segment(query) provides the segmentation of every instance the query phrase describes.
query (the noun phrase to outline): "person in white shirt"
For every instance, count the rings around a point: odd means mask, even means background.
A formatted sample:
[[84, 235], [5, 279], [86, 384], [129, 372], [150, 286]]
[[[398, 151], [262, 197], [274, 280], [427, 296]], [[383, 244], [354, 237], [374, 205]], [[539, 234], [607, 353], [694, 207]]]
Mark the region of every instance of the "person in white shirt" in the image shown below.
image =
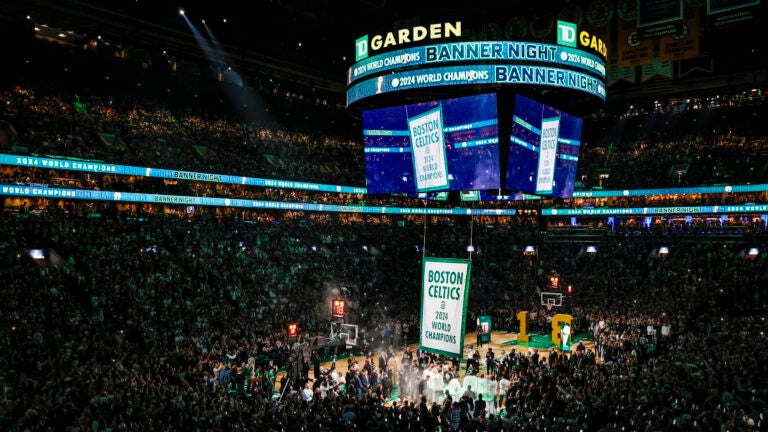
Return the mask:
[[497, 407], [501, 408], [505, 406], [506, 401], [508, 392], [511, 386], [511, 383], [505, 374], [498, 383], [498, 391]]
[[665, 341], [669, 338], [671, 331], [671, 325], [667, 322], [665, 322], [661, 327], [661, 336], [664, 340]]
[[427, 399], [431, 402], [437, 402], [439, 398], [443, 393], [443, 377], [440, 371], [440, 366], [435, 366], [430, 373], [430, 379], [429, 384], [430, 394]]
[[467, 363], [465, 371], [465, 373], [468, 372], [470, 364], [471, 364], [476, 352], [475, 351], [472, 345], [469, 345], [469, 347], [467, 351], [466, 363]]
[[330, 383], [328, 379], [325, 379], [319, 387], [320, 393], [321, 398], [323, 399], [327, 398], [328, 395], [332, 388]]
[[309, 381], [305, 386], [300, 395], [302, 401], [306, 401], [308, 402], [312, 401], [313, 397], [313, 391], [311, 387]]
[[498, 396], [498, 382], [492, 377], [487, 378], [487, 386], [488, 412], [491, 414], [496, 414], [496, 400]]
[[345, 382], [345, 377], [339, 374], [335, 367], [332, 367], [329, 373], [332, 380], [333, 381], [337, 383], [344, 384]]

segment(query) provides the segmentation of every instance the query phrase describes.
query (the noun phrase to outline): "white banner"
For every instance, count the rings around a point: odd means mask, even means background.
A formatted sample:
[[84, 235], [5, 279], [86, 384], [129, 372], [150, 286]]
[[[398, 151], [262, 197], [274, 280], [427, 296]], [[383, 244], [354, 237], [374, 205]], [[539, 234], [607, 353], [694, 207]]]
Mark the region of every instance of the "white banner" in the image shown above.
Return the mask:
[[452, 357], [462, 357], [464, 341], [471, 261], [462, 259], [430, 258], [424, 257], [423, 262], [420, 349], [427, 351]]
[[449, 185], [445, 141], [443, 132], [442, 109], [438, 107], [408, 119], [416, 186], [416, 191], [421, 192], [447, 189]]
[[559, 130], [560, 117], [554, 118], [542, 119], [540, 149], [537, 174], [536, 193], [550, 194], [553, 190], [554, 175], [557, 149], [557, 142]]

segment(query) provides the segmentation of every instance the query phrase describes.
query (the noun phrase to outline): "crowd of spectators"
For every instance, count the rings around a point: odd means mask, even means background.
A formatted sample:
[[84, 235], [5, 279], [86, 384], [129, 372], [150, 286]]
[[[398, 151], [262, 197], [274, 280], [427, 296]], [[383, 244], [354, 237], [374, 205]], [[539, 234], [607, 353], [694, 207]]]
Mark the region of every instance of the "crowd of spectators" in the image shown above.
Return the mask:
[[349, 138], [336, 137], [324, 131], [293, 130], [269, 120], [242, 122], [222, 116], [218, 117], [201, 109], [183, 108], [174, 110], [156, 100], [127, 97], [122, 100], [104, 100], [96, 96], [82, 97], [37, 94], [34, 90], [18, 87], [0, 93], [5, 117], [19, 133], [17, 140], [29, 152], [104, 161], [112, 163], [281, 179], [301, 179], [305, 181], [357, 185], [364, 184], [362, 145]]
[[[435, 398], [422, 402], [418, 394], [393, 406], [372, 387], [361, 394], [326, 389], [326, 397], [307, 398], [298, 390], [280, 402], [270, 399], [273, 384], [266, 380], [243, 381], [243, 369], [263, 377], [285, 364], [290, 352], [285, 326], [298, 321], [305, 336], [328, 334], [330, 299], [340, 295], [348, 300], [350, 321], [358, 323], [371, 349], [387, 348], [397, 327], [407, 341], [418, 334], [418, 287], [423, 229], [422, 225], [399, 226], [383, 217], [377, 222], [332, 219], [240, 221], [202, 216], [191, 218], [164, 215], [83, 217], [52, 208], [40, 215], [2, 213], [3, 273], [8, 276], [2, 308], [3, 422], [5, 430], [46, 429], [220, 429], [395, 430], [430, 428], [455, 421], [464, 430], [530, 430], [534, 428], [649, 429], [709, 430], [714, 423], [732, 428], [758, 424], [765, 397], [765, 295], [760, 289], [768, 276], [764, 254], [748, 260], [741, 251], [750, 244], [765, 248], [765, 236], [745, 237], [734, 243], [706, 241], [702, 238], [674, 239], [659, 235], [608, 237], [595, 256], [582, 254], [583, 245], [540, 240], [538, 257], [521, 254], [532, 233], [522, 226], [502, 225], [477, 229], [468, 322], [485, 313], [502, 323], [520, 309], [537, 314], [531, 325], [545, 329], [552, 312], [540, 306], [537, 294], [553, 270], [576, 289], [559, 312], [571, 312], [579, 332], [594, 332], [597, 346], [595, 362], [578, 361], [582, 354], [560, 357], [533, 353], [512, 358], [508, 371], [512, 389], [504, 402], [491, 395], [485, 415], [457, 399], [455, 420]], [[466, 224], [438, 223], [428, 224], [426, 244], [429, 256], [465, 257]], [[43, 265], [28, 258], [28, 249], [45, 249], [49, 257]], [[223, 370], [231, 370], [232, 393], [223, 383], [213, 386]], [[663, 258], [652, 252], [663, 241], [670, 251]], [[655, 337], [647, 331], [649, 325], [659, 330]]]
[[764, 152], [768, 130], [757, 120], [765, 115], [767, 98], [758, 90], [748, 95], [737, 94], [715, 98], [687, 99], [673, 103], [668, 100], [655, 102], [651, 108], [639, 109], [632, 104], [624, 112], [619, 107], [586, 120], [577, 176], [582, 182], [585, 189], [600, 187], [604, 189], [627, 189], [694, 186], [720, 184], [765, 183], [768, 160]]
[[[199, 107], [177, 107], [148, 97], [126, 96], [120, 98], [91, 95], [82, 96], [53, 94], [19, 86], [2, 91], [3, 117], [16, 128], [19, 147], [35, 153], [101, 160], [112, 163], [269, 178], [292, 179], [330, 184], [364, 186], [365, 180], [362, 145], [360, 135], [288, 126], [276, 118], [245, 121]], [[762, 124], [753, 120], [765, 115], [765, 97], [757, 96], [748, 104], [736, 103], [744, 99], [736, 96], [719, 98], [720, 104], [682, 102], [673, 108], [597, 115], [586, 119], [577, 176], [582, 188], [624, 189], [696, 186], [707, 184], [766, 183], [768, 155], [764, 154], [768, 132]], [[275, 89], [275, 97], [282, 102], [295, 96]], [[315, 108], [320, 112], [336, 112], [338, 107], [321, 104]], [[345, 121], [339, 115], [339, 125]]]

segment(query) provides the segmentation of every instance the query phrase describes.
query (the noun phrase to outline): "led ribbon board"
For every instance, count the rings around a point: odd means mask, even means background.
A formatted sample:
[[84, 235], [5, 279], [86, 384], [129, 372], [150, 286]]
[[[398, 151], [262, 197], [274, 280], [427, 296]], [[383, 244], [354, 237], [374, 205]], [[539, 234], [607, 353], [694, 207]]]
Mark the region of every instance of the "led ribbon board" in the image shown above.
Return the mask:
[[[0, 165], [32, 167], [46, 169], [124, 175], [224, 183], [292, 189], [313, 190], [328, 192], [366, 194], [366, 188], [321, 184], [289, 180], [268, 179], [174, 170], [159, 168], [128, 166], [98, 162], [16, 155], [0, 154]], [[768, 184], [750, 184], [748, 185], [728, 185], [674, 188], [639, 189], [619, 190], [588, 190], [574, 191], [573, 198], [587, 198], [633, 196], [650, 196], [674, 194], [701, 194], [764, 192], [768, 191]], [[513, 200], [535, 200], [541, 197], [523, 194], [518, 197], [513, 197]], [[425, 198], [415, 196], [411, 198]]]
[[350, 105], [356, 102], [370, 97], [399, 91], [434, 87], [487, 84], [531, 85], [569, 89], [586, 93], [604, 101], [606, 96], [604, 81], [588, 74], [567, 69], [515, 64], [468, 65], [418, 69], [412, 71], [402, 72], [366, 79], [351, 86], [347, 93], [347, 104]]
[[534, 42], [510, 41], [476, 41], [472, 42], [457, 42], [409, 47], [371, 56], [359, 56], [358, 61], [347, 72], [347, 106], [364, 99], [399, 91], [441, 87], [477, 85], [523, 85], [558, 88], [583, 92], [600, 100], [605, 101], [605, 58], [575, 47], [581, 45], [561, 43], [557, 45]]
[[119, 165], [93, 161], [61, 159], [31, 156], [0, 154], [0, 165], [32, 167], [44, 169], [64, 170], [134, 176], [206, 182], [237, 184], [252, 186], [268, 187], [342, 193], [365, 194], [366, 188], [321, 184], [289, 180], [269, 179], [249, 177], [156, 168]]
[[648, 216], [671, 215], [716, 214], [747, 213], [764, 213], [768, 212], [768, 205], [734, 205], [712, 206], [688, 206], [666, 207], [624, 208], [607, 208], [589, 209], [585, 208], [565, 209], [554, 208], [542, 209], [542, 216], [621, 216], [644, 215]]
[[67, 199], [97, 201], [108, 201], [130, 203], [148, 203], [168, 205], [185, 205], [246, 208], [252, 209], [302, 211], [340, 213], [382, 214], [397, 215], [442, 215], [465, 216], [481, 215], [488, 216], [514, 216], [517, 210], [511, 209], [432, 208], [422, 208], [375, 206], [332, 205], [309, 203], [238, 199], [139, 193], [58, 188], [45, 185], [31, 185], [1, 184], [0, 189], [0, 196], [25, 197], [48, 199]]
[[748, 185], [726, 185], [676, 188], [635, 189], [619, 190], [589, 190], [575, 191], [572, 198], [586, 198], [609, 197], [632, 196], [652, 196], [665, 195], [688, 194], [709, 194], [732, 193], [764, 192], [768, 191], [768, 184], [752, 184]]
[[606, 71], [605, 61], [597, 56], [574, 48], [544, 43], [511, 41], [483, 41], [479, 42], [461, 42], [412, 47], [377, 55], [358, 62], [349, 68], [347, 75], [348, 86], [367, 77], [428, 66], [435, 66], [450, 63], [471, 63], [476, 62], [505, 64], [523, 62], [582, 70], [604, 80]]

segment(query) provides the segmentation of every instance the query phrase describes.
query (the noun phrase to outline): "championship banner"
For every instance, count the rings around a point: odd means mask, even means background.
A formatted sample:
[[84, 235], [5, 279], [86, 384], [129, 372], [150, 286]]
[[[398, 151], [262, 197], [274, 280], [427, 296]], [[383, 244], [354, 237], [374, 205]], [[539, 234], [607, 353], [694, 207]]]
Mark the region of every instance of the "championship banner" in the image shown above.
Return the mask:
[[760, 13], [760, 0], [707, 0], [707, 7], [708, 23], [711, 28], [721, 28], [748, 23], [756, 19]]
[[622, 80], [627, 81], [631, 83], [636, 83], [635, 71], [635, 67], [624, 68], [620, 68], [616, 65], [618, 60], [614, 57], [610, 63], [610, 67], [607, 72], [606, 77], [606, 83], [608, 87]]
[[681, 21], [683, 18], [683, 0], [643, 0], [638, 2], [638, 9], [637, 18], [639, 39], [652, 39], [668, 35], [679, 34], [681, 27]]
[[537, 174], [536, 193], [547, 194], [551, 194], [553, 190], [554, 175], [557, 150], [557, 142], [559, 131], [560, 117], [542, 119], [540, 149]]
[[564, 322], [560, 323], [560, 343], [558, 348], [562, 351], [569, 352], [571, 351], [572, 337], [572, 328], [570, 323]]
[[446, 190], [449, 186], [447, 160], [445, 146], [445, 140], [443, 131], [442, 110], [440, 106], [414, 117], [408, 119], [409, 131], [411, 141], [416, 187], [416, 192], [423, 192], [435, 190]]
[[641, 82], [645, 82], [657, 76], [662, 76], [668, 78], [673, 78], [672, 66], [672, 62], [661, 62], [658, 53], [654, 57], [653, 63], [649, 65], [643, 65], [641, 68]]
[[620, 21], [619, 26], [617, 46], [618, 50], [618, 68], [629, 68], [639, 65], [650, 64], [653, 60], [653, 40], [643, 40], [639, 38], [637, 26], [634, 22]]
[[470, 279], [471, 261], [462, 259], [436, 258], [423, 257], [420, 349], [426, 351], [451, 357], [462, 357], [463, 352], [467, 307]]
[[660, 58], [661, 62], [665, 62], [693, 58], [699, 55], [700, 38], [699, 31], [699, 9], [686, 12], [686, 17], [683, 22], [682, 32], [671, 36], [666, 36], [660, 40]]

